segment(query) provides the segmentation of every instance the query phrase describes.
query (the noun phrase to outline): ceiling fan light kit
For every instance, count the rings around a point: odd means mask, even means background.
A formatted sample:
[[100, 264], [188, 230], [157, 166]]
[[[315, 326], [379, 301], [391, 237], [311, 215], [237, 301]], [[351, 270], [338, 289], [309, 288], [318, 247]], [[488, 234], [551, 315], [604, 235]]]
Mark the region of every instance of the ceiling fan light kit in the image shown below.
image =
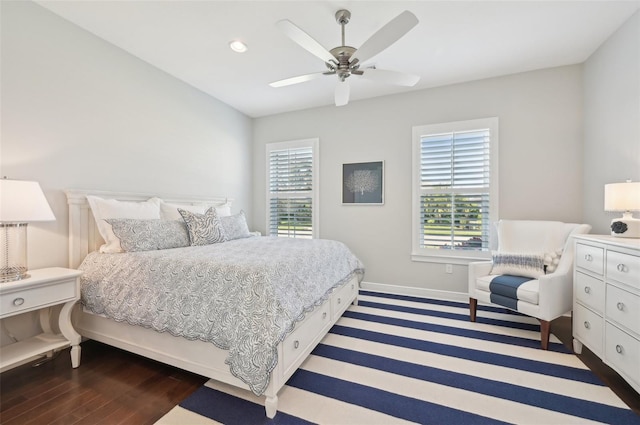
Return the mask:
[[350, 87], [347, 80], [352, 75], [360, 76], [376, 81], [390, 84], [406, 86], [414, 86], [419, 80], [419, 76], [388, 70], [380, 70], [373, 67], [366, 67], [361, 69], [361, 64], [370, 59], [393, 44], [419, 23], [413, 12], [405, 11], [389, 22], [375, 33], [357, 49], [345, 44], [345, 26], [350, 22], [351, 12], [342, 8], [335, 13], [336, 22], [341, 26], [341, 45], [329, 50], [325, 48], [308, 34], [288, 20], [281, 20], [276, 25], [281, 31], [295, 42], [308, 51], [325, 62], [327, 70], [323, 72], [308, 74], [277, 81], [269, 84], [273, 87], [281, 87], [308, 81], [327, 75], [337, 75], [339, 81], [336, 86], [334, 96], [336, 106], [342, 106], [348, 104], [350, 93]]

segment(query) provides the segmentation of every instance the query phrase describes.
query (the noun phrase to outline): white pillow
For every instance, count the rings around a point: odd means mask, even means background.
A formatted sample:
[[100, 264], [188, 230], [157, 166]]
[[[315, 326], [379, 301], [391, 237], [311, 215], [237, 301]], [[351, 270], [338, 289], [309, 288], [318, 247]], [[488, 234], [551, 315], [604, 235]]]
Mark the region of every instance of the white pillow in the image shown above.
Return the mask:
[[[197, 214], [204, 214], [210, 206], [202, 204], [195, 205], [185, 204], [174, 204], [165, 202], [159, 198], [151, 198], [159, 201], [161, 218], [165, 220], [182, 220], [183, 218], [178, 211], [178, 208]], [[230, 205], [226, 204], [215, 206], [215, 209], [218, 217], [227, 216], [231, 215]]]
[[118, 239], [113, 232], [112, 226], [105, 221], [106, 219], [117, 218], [144, 219], [160, 219], [160, 206], [156, 197], [143, 202], [120, 201], [112, 199], [105, 199], [94, 196], [87, 196], [87, 200], [91, 208], [100, 234], [106, 243], [100, 247], [100, 252], [105, 253], [116, 253], [123, 252]]

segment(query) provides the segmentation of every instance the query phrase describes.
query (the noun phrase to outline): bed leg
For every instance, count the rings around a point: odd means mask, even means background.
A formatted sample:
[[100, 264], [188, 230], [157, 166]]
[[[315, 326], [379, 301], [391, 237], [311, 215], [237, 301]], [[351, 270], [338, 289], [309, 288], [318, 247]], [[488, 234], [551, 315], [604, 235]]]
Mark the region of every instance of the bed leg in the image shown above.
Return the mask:
[[265, 403], [265, 407], [266, 415], [268, 418], [273, 419], [277, 412], [278, 399], [277, 395], [272, 396], [274, 397], [267, 396]]
[[358, 298], [357, 296], [353, 299], [352, 304], [352, 305], [357, 306], [358, 304]]

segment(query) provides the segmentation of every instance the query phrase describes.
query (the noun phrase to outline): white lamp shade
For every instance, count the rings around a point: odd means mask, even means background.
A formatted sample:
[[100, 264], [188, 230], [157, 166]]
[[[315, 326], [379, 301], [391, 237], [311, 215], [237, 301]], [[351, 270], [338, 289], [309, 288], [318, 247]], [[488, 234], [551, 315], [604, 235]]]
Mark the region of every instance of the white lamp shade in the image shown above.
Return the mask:
[[39, 221], [54, 221], [55, 217], [50, 207], [38, 182], [3, 179], [0, 179], [0, 222], [7, 223], [25, 223]]
[[640, 182], [627, 182], [623, 183], [605, 184], [604, 209], [607, 211], [640, 211]]

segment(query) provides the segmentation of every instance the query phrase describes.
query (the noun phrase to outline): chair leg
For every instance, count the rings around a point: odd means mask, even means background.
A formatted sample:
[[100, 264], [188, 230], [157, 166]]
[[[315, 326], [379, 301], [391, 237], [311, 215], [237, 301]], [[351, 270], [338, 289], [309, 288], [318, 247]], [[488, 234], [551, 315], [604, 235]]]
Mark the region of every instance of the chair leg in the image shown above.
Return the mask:
[[544, 350], [548, 350], [549, 339], [550, 335], [550, 321], [542, 320], [540, 320], [541, 338], [541, 348]]
[[470, 317], [470, 321], [475, 323], [476, 319], [477, 303], [477, 299], [471, 298], [469, 300]]

